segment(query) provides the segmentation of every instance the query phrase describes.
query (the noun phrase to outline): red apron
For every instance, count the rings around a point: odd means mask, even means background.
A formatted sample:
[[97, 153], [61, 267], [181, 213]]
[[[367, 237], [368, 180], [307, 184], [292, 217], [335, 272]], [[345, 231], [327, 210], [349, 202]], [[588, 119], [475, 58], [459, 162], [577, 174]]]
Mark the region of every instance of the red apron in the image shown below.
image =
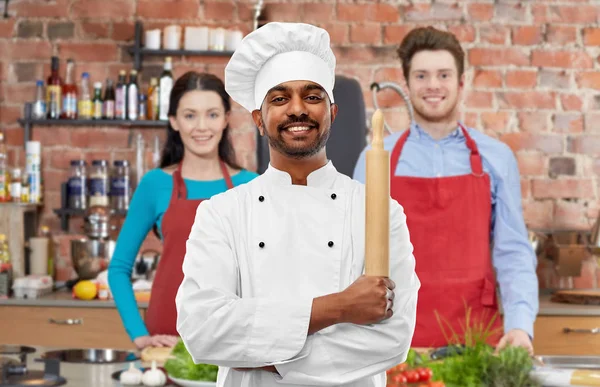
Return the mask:
[[[168, 208], [163, 217], [162, 223], [163, 249], [152, 286], [150, 302], [147, 310], [145, 322], [150, 335], [179, 335], [176, 329], [176, 319], [177, 315], [175, 301], [176, 294], [183, 279], [182, 265], [186, 250], [186, 243], [195, 218], [197, 206], [206, 199], [188, 200], [185, 183], [181, 175], [181, 163], [173, 174], [173, 187], [172, 194]], [[220, 161], [221, 169], [228, 188], [234, 188], [225, 162]]]
[[495, 279], [490, 250], [491, 201], [490, 178], [483, 170], [481, 158], [476, 145], [464, 127], [460, 125], [471, 153], [470, 159], [472, 174], [435, 178], [427, 178], [395, 176], [395, 171], [410, 130], [406, 130], [395, 146], [390, 158], [392, 174], [390, 188], [391, 196], [402, 205], [407, 217], [407, 222], [416, 261], [416, 271], [421, 283], [418, 299], [416, 327], [412, 343], [413, 347], [438, 347], [447, 345], [454, 334], [463, 342], [467, 309], [470, 308], [469, 327], [486, 326], [495, 318], [490, 329], [497, 333], [487, 342], [494, 345], [502, 334], [502, 323], [495, 292]]

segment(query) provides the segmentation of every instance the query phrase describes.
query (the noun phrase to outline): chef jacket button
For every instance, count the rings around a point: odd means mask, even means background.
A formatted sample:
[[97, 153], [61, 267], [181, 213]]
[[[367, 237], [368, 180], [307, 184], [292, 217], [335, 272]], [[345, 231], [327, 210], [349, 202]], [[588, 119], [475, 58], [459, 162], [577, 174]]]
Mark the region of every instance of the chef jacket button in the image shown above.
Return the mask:
[[263, 202], [264, 200], [264, 196], [260, 195], [262, 196], [258, 196], [260, 197], [258, 198], [260, 202]]
[[260, 248], [263, 248], [265, 244], [263, 243], [265, 242], [260, 242], [259, 245]]
[[331, 199], [335, 200], [337, 196], [335, 193], [332, 193], [331, 195]]
[[333, 247], [334, 243], [333, 241], [329, 241], [328, 244], [329, 247]]

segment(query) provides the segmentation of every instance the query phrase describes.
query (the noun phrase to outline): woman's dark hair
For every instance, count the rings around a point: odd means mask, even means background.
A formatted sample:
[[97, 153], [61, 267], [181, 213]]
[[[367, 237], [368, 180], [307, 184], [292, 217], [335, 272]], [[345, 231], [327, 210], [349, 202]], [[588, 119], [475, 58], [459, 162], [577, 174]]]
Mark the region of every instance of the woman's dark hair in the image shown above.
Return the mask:
[[[213, 74], [190, 71], [184, 74], [177, 79], [171, 91], [168, 116], [175, 116], [181, 99], [187, 92], [196, 90], [209, 91], [213, 91], [220, 95], [226, 113], [231, 110], [230, 98], [226, 91], [222, 80]], [[184, 153], [184, 146], [179, 132], [174, 130], [169, 121], [167, 129], [167, 139], [164, 147], [162, 153], [160, 168], [164, 168], [179, 163], [183, 159]], [[235, 153], [229, 137], [229, 124], [223, 132], [222, 137], [218, 145], [218, 154], [221, 159], [232, 168], [241, 169], [236, 160]]]

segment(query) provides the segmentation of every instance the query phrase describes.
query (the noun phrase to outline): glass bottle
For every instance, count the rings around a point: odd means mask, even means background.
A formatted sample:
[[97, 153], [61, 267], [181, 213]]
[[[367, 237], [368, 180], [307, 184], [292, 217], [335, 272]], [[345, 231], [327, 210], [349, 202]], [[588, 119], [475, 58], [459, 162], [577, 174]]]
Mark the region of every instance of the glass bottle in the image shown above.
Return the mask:
[[59, 58], [53, 56], [51, 60], [51, 74], [47, 80], [47, 119], [59, 119], [61, 115], [62, 90], [63, 82], [59, 75]]
[[159, 81], [159, 120], [168, 120], [168, 114], [170, 99], [171, 90], [173, 86], [172, 62], [170, 57], [165, 58], [164, 68]]
[[81, 85], [81, 95], [78, 104], [78, 115], [80, 119], [87, 120], [91, 119], [92, 115], [92, 103], [90, 90], [89, 79], [89, 75], [86, 71], [82, 74]]
[[103, 117], [106, 119], [115, 119], [115, 92], [113, 84], [113, 80], [107, 78], [106, 84], [105, 95], [104, 93]]
[[129, 82], [127, 86], [127, 119], [134, 121], [138, 119], [138, 112], [139, 96], [138, 98], [139, 89], [137, 83], [137, 70], [131, 70], [130, 75]]
[[155, 76], [150, 79], [150, 85], [148, 90], [147, 101], [147, 120], [158, 120], [159, 116], [159, 97], [158, 80]]
[[66, 119], [77, 119], [77, 86], [74, 79], [74, 63], [73, 59], [67, 59], [67, 65], [65, 82], [62, 88], [63, 99], [63, 103], [62, 114], [61, 118]]
[[38, 80], [36, 83], [36, 93], [35, 100], [33, 106], [33, 110], [32, 115], [34, 119], [39, 119], [39, 120], [47, 118], [47, 109], [46, 98], [44, 94], [45, 93], [43, 80]]
[[95, 120], [99, 120], [103, 118], [103, 111], [102, 88], [102, 82], [94, 82], [94, 97], [92, 102], [93, 110], [93, 114], [92, 118]]
[[126, 80], [126, 73], [123, 69], [119, 73], [118, 81], [117, 82], [115, 92], [115, 118], [123, 120], [127, 119], [127, 111], [126, 87], [127, 89]]

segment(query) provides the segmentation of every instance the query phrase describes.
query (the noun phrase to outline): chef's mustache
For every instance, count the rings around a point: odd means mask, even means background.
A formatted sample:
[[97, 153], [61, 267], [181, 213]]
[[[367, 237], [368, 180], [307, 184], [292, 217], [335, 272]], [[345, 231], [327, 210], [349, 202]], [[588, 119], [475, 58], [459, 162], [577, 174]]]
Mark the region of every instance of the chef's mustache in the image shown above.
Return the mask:
[[280, 131], [284, 130], [287, 126], [294, 124], [302, 123], [303, 124], [307, 124], [307, 126], [312, 126], [317, 129], [319, 128], [319, 123], [315, 120], [304, 114], [300, 116], [290, 116], [286, 121], [279, 124], [278, 127], [278, 131]]

